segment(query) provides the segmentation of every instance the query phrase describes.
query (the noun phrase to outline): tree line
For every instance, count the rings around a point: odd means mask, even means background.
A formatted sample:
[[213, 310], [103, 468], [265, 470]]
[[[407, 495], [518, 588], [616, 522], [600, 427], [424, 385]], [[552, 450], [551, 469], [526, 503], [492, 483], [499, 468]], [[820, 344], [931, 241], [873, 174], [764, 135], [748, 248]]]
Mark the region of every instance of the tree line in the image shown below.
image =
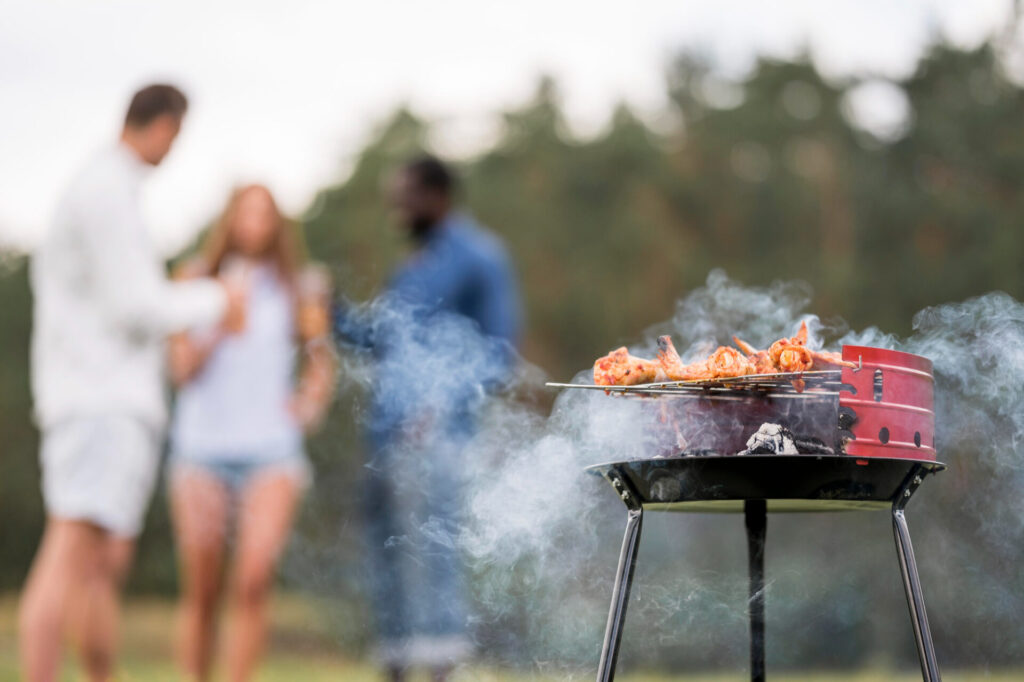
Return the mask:
[[[458, 163], [468, 209], [506, 241], [521, 278], [527, 323], [522, 355], [553, 378], [565, 381], [609, 349], [638, 338], [646, 327], [672, 317], [676, 302], [717, 267], [749, 285], [781, 279], [803, 279], [813, 291], [811, 311], [856, 329], [872, 326], [905, 335], [917, 309], [998, 289], [1024, 297], [1024, 232], [1018, 226], [1024, 202], [1017, 187], [1024, 174], [1024, 92], [1003, 70], [990, 44], [967, 52], [939, 43], [901, 86], [910, 104], [911, 122], [899, 140], [883, 141], [851, 124], [842, 102], [852, 84], [825, 80], [808, 60], [762, 61], [725, 98], [713, 96], [717, 75], [693, 55], [681, 55], [666, 73], [670, 127], [653, 127], [622, 103], [599, 134], [584, 138], [575, 135], [563, 117], [557, 83], [543, 78], [530, 102], [503, 115], [503, 133], [492, 146]], [[301, 218], [312, 257], [331, 266], [339, 289], [357, 300], [373, 296], [405, 249], [399, 231], [391, 224], [381, 193], [381, 178], [400, 161], [432, 145], [430, 123], [401, 108], [385, 121], [358, 156], [350, 175], [321, 190]], [[0, 519], [0, 589], [19, 587], [42, 527], [35, 433], [29, 415], [28, 352], [31, 312], [24, 257], [6, 256], [0, 281]], [[329, 591], [339, 613], [359, 613], [357, 530], [350, 523], [338, 530], [338, 519], [354, 515], [354, 495], [344, 493], [361, 465], [359, 438], [351, 417], [364, 398], [351, 387], [340, 396], [328, 428], [309, 445], [319, 473], [299, 527], [299, 547], [287, 561], [285, 580], [307, 589]], [[873, 581], [875, 575], [896, 576], [891, 556], [853, 562], [842, 579], [793, 565], [808, 594], [781, 579], [777, 591], [792, 591], [778, 627], [809, 635], [807, 649], [791, 647], [794, 659], [858, 663], [874, 655], [909, 661], [902, 610], [891, 615], [897, 626], [880, 625], [864, 603], [898, 597], [899, 584]], [[933, 623], [949, 660], [1017, 661], [1024, 653], [1005, 644], [1024, 633], [1005, 600], [1023, 607], [1015, 554], [1009, 548], [978, 573], [957, 575], [983, 602], [975, 609], [956, 608], [957, 597], [931, 594], [947, 618]], [[171, 591], [175, 573], [164, 499], [154, 502], [132, 588], [139, 591]], [[707, 652], [681, 638], [652, 657], [656, 662], [707, 662]], [[945, 514], [943, 534], [953, 542], [977, 532], [978, 516]], [[842, 541], [871, 544], [880, 530], [876, 522], [856, 521]], [[529, 616], [510, 611], [494, 622], [527, 638]], [[661, 557], [645, 580], [655, 581], [679, 568], [679, 558]], [[794, 546], [804, 529], [784, 523], [775, 533], [782, 546]], [[816, 631], [836, 632], [836, 649], [813, 646]], [[338, 623], [344, 643], [359, 646], [358, 629]], [[1001, 599], [996, 618], [981, 618], [982, 605]], [[957, 501], [952, 486], [926, 509]], [[830, 607], [807, 596], [840, 591]], [[695, 525], [694, 533], [718, 533], [712, 522]], [[709, 626], [736, 628], [726, 616]], [[532, 396], [542, 411], [549, 396]], [[1006, 587], [1009, 594], [992, 592], [992, 583]], [[823, 520], [811, 532], [829, 533]], [[664, 627], [686, 624], [669, 618]]]

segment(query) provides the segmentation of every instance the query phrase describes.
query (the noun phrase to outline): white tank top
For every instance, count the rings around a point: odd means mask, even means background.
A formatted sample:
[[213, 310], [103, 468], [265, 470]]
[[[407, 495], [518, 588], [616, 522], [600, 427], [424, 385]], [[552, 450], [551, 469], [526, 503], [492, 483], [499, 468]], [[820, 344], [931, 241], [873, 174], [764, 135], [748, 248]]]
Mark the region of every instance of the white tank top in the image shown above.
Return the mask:
[[[211, 354], [203, 368], [178, 394], [171, 432], [173, 456], [194, 460], [267, 461], [302, 456], [302, 431], [286, 407], [295, 385], [296, 344], [295, 315], [293, 298], [272, 267], [264, 265], [253, 269], [250, 275], [245, 328], [242, 332], [225, 336]], [[209, 335], [211, 330], [196, 332], [197, 339]]]

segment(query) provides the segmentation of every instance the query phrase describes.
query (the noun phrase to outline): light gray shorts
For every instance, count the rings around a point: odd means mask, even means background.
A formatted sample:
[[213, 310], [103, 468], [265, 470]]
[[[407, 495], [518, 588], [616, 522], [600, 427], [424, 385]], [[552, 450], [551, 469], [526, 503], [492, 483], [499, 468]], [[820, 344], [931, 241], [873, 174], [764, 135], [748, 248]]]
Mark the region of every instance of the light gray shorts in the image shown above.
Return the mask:
[[140, 533], [156, 480], [160, 456], [160, 434], [158, 430], [134, 417], [105, 415], [74, 418], [45, 429], [42, 436], [41, 455], [43, 497], [48, 515], [60, 519], [89, 521], [118, 536], [132, 538]]

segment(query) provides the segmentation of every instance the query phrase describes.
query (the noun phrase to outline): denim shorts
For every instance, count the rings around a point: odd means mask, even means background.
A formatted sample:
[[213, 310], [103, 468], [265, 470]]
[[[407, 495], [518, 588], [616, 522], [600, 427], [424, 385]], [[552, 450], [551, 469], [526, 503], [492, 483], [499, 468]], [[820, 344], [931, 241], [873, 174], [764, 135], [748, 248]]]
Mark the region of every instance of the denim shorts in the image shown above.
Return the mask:
[[283, 474], [293, 479], [302, 490], [308, 488], [312, 480], [311, 467], [305, 456], [301, 455], [272, 459], [257, 459], [231, 458], [211, 459], [172, 455], [170, 469], [171, 480], [190, 472], [199, 472], [212, 476], [222, 483], [232, 494], [237, 494], [247, 486], [255, 476], [267, 474]]

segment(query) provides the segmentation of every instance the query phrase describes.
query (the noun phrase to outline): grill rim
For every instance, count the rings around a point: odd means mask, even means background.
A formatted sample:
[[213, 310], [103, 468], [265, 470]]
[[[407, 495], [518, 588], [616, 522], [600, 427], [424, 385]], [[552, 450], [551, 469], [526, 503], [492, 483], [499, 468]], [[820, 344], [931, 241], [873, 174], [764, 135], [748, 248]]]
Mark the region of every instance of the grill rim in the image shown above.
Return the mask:
[[[586, 473], [604, 478], [627, 505], [638, 505], [648, 510], [701, 513], [737, 513], [743, 510], [743, 501], [766, 500], [774, 513], [882, 510], [890, 508], [910, 476], [924, 477], [944, 471], [948, 465], [934, 460], [893, 457], [858, 457], [850, 455], [679, 455], [675, 456], [624, 460], [592, 464], [583, 469]], [[657, 481], [669, 479], [679, 482], [680, 491], [669, 494], [670, 499], [652, 497], [651, 491]], [[684, 485], [699, 491], [694, 497], [682, 499]], [[808, 491], [824, 490], [831, 494], [827, 497], [808, 495]], [[805, 502], [798, 509], [782, 508], [795, 501]], [[865, 486], [875, 486], [870, 492]]]

